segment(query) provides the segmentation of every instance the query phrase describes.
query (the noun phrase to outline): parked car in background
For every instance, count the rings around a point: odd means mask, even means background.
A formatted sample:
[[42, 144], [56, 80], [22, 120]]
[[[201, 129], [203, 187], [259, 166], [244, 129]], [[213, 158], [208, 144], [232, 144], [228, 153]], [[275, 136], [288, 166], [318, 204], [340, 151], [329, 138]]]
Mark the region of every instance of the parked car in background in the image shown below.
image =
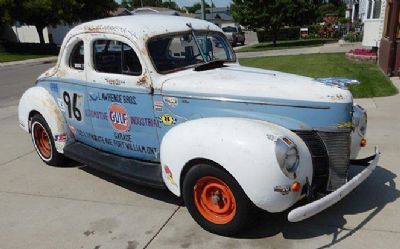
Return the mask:
[[226, 27], [222, 27], [222, 29], [229, 42], [230, 42], [232, 46], [236, 46], [238, 44], [244, 45], [245, 43], [245, 35], [240, 26], [224, 26]]
[[[311, 217], [342, 199], [370, 175], [378, 163], [379, 152], [363, 160], [355, 160], [365, 141], [367, 122], [366, 111], [354, 103], [350, 92], [332, 78], [324, 81], [280, 72], [240, 66], [231, 46], [220, 28], [206, 21], [183, 17], [156, 15], [136, 15], [102, 19], [78, 25], [70, 31], [64, 40], [56, 66], [46, 71], [37, 79], [36, 84], [24, 93], [19, 103], [18, 116], [20, 126], [31, 135], [34, 147], [39, 156], [46, 164], [62, 166], [71, 159], [128, 180], [151, 187], [164, 188], [181, 197], [194, 220], [206, 230], [227, 236], [241, 230], [255, 207], [273, 213], [286, 211], [304, 197], [311, 203], [292, 209], [287, 218], [295, 222]], [[348, 171], [351, 164], [361, 164], [367, 167], [352, 179], [348, 180]]]

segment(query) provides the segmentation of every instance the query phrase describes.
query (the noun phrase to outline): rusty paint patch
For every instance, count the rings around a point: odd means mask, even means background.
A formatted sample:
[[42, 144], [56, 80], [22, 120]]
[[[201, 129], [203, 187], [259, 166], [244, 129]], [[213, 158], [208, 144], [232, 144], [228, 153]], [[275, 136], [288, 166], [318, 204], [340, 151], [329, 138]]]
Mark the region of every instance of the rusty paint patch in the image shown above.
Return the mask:
[[352, 128], [353, 126], [351, 121], [347, 121], [349, 122], [338, 123], [340, 124], [336, 125], [337, 128], [343, 129], [348, 128]]
[[341, 94], [338, 94], [334, 95], [328, 95], [327, 97], [331, 99], [332, 101], [336, 101], [343, 100], [345, 99], [343, 95]]
[[148, 84], [149, 80], [147, 74], [142, 75], [144, 76], [139, 77], [138, 81], [137, 79], [137, 84], [140, 86], [144, 86]]

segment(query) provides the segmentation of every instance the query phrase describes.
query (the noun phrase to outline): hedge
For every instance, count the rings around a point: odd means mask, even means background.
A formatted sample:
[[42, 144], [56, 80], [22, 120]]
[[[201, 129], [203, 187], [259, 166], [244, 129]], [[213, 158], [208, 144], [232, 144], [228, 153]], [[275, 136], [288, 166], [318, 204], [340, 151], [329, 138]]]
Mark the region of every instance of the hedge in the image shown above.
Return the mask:
[[29, 43], [22, 43], [8, 42], [4, 42], [0, 44], [0, 48], [2, 47], [6, 52], [24, 54], [24, 53], [28, 54], [47, 55], [58, 55], [59, 49], [56, 44], [51, 44]]

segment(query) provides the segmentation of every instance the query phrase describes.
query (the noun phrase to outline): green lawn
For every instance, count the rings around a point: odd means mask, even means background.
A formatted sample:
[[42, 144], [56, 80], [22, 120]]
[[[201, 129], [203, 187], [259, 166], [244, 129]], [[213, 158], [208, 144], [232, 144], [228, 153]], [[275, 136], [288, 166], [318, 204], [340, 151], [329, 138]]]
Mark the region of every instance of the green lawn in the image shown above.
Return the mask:
[[308, 40], [304, 40], [284, 41], [278, 41], [275, 47], [272, 42], [262, 43], [257, 44], [247, 47], [242, 48], [237, 50], [236, 52], [253, 52], [270, 50], [285, 49], [295, 48], [306, 47], [310, 47], [321, 46], [326, 43], [329, 42], [335, 41], [336, 40], [320, 39], [312, 39]]
[[398, 91], [389, 78], [382, 73], [376, 64], [363, 62], [352, 62], [346, 59], [344, 53], [336, 53], [334, 54], [317, 54], [299, 55], [287, 56], [265, 57], [240, 59], [240, 63], [247, 66], [270, 69], [312, 77], [347, 77], [359, 80], [362, 84], [349, 88], [355, 98], [362, 98], [384, 96], [388, 96], [396, 94]]
[[25, 60], [30, 59], [40, 58], [44, 57], [48, 57], [50, 55], [43, 55], [25, 54], [20, 54], [4, 52], [0, 52], [0, 63], [6, 62], [17, 61]]

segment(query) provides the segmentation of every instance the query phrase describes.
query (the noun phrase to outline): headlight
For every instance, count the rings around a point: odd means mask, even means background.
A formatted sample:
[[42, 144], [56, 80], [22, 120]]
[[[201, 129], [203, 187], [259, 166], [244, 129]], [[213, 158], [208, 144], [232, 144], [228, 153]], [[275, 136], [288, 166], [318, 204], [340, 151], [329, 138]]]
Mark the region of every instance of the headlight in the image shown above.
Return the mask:
[[293, 141], [286, 137], [277, 138], [275, 151], [277, 160], [282, 171], [287, 177], [291, 178], [295, 178], [296, 174], [295, 173], [298, 167], [299, 163], [299, 154], [297, 148], [297, 147], [293, 142]]
[[367, 114], [365, 110], [360, 106], [358, 105], [354, 105], [353, 108], [353, 126], [356, 132], [362, 137], [366, 134], [367, 124]]

